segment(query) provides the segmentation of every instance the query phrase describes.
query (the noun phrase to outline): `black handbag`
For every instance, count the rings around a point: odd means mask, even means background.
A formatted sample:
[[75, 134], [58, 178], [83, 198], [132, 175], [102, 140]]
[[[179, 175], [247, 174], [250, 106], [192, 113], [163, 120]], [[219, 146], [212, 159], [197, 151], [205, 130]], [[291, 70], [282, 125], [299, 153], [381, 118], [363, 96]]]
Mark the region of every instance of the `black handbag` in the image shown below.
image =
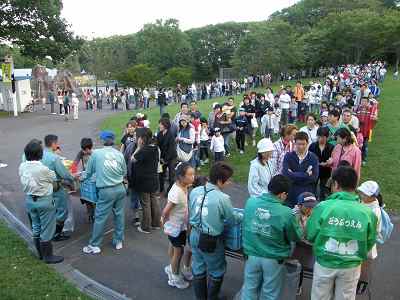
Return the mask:
[[200, 209], [200, 221], [199, 225], [200, 233], [198, 247], [201, 251], [208, 253], [212, 253], [215, 251], [217, 244], [218, 237], [217, 236], [213, 236], [202, 232], [202, 211], [206, 195], [214, 189], [207, 191], [205, 185], [204, 187], [204, 193]]

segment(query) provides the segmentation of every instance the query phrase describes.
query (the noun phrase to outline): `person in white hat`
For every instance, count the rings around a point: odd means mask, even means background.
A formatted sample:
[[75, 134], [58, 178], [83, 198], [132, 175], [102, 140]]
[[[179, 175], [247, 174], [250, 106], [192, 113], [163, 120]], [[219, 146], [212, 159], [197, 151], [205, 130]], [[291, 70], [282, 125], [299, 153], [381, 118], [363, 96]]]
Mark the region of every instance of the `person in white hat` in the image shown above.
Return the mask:
[[[377, 240], [380, 237], [382, 228], [381, 221], [382, 218], [380, 204], [378, 198], [380, 195], [380, 189], [378, 183], [374, 181], [366, 181], [360, 185], [357, 189], [362, 202], [368, 207], [369, 207], [376, 216], [378, 221], [377, 222]], [[368, 258], [373, 259], [377, 258], [377, 248], [375, 244], [372, 248], [368, 254]]]
[[271, 160], [272, 154], [274, 147], [272, 141], [268, 138], [263, 138], [258, 142], [257, 147], [257, 157], [251, 161], [249, 174], [248, 179], [248, 191], [251, 196], [260, 196], [265, 193], [268, 193], [268, 185], [271, 179], [275, 173], [274, 166]]

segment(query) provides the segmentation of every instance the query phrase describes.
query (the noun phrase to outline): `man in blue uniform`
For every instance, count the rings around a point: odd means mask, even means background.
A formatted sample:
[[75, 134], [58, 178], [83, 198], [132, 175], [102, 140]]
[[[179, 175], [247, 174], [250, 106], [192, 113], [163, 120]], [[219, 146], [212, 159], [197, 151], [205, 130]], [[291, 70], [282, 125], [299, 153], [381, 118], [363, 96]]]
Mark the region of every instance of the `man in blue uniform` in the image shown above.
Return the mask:
[[86, 170], [83, 174], [81, 180], [92, 177], [94, 173], [96, 176], [96, 187], [98, 190], [98, 200], [96, 204], [95, 215], [92, 236], [89, 242], [89, 245], [83, 248], [83, 252], [89, 254], [96, 254], [101, 252], [100, 248], [104, 233], [104, 228], [108, 217], [111, 211], [113, 212], [115, 225], [113, 237], [113, 243], [118, 251], [122, 246], [122, 242], [124, 238], [124, 208], [126, 191], [123, 180], [127, 172], [127, 168], [123, 154], [119, 151], [113, 148], [115, 136], [114, 133], [107, 131], [102, 131], [99, 138], [104, 142], [104, 147], [100, 149], [94, 150], [87, 164]]
[[[224, 221], [231, 222], [236, 219], [229, 195], [225, 194], [221, 190], [229, 184], [229, 179], [233, 174], [233, 169], [225, 163], [220, 162], [213, 165], [210, 171], [210, 182], [203, 186], [197, 187], [191, 192], [189, 202], [189, 221], [192, 229], [190, 235], [190, 244], [192, 248], [192, 271], [194, 276], [193, 283], [196, 299], [201, 300], [207, 299], [214, 300], [218, 299], [218, 297], [226, 270], [225, 252], [223, 239]], [[207, 272], [209, 276], [207, 285]]]
[[55, 186], [53, 193], [53, 197], [55, 202], [56, 208], [56, 229], [53, 241], [62, 241], [67, 239], [70, 237], [63, 233], [64, 223], [68, 216], [68, 206], [69, 196], [65, 188], [62, 186], [61, 181], [73, 182], [74, 178], [67, 169], [62, 162], [59, 156], [54, 152], [59, 148], [58, 141], [58, 136], [52, 134], [45, 136], [44, 143], [45, 141], [45, 150], [44, 148], [42, 163], [46, 166], [51, 170], [55, 172], [57, 178]]
[[64, 257], [58, 256], [54, 256], [51, 241], [54, 235], [56, 224], [55, 219], [56, 210], [52, 196], [53, 192], [53, 183], [57, 180], [55, 172], [51, 170], [40, 161], [43, 156], [43, 149], [40, 140], [33, 140], [26, 145], [24, 151], [25, 157], [25, 161], [20, 164], [19, 171], [20, 180], [26, 197], [26, 208], [31, 222], [33, 238], [34, 243], [40, 258], [49, 264], [62, 262]]

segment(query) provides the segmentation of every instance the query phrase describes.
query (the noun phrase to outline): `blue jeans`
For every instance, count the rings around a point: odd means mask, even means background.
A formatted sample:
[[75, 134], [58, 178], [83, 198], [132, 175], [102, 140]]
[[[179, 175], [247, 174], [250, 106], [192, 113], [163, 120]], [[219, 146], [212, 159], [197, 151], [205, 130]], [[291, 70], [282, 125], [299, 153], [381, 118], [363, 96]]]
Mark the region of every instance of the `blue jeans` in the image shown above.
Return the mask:
[[214, 253], [206, 253], [201, 251], [198, 247], [200, 233], [196, 228], [192, 228], [190, 236], [190, 244], [192, 248], [192, 271], [194, 276], [200, 276], [208, 273], [208, 275], [214, 278], [219, 278], [223, 277], [226, 271], [226, 267], [225, 252], [224, 244], [222, 238], [218, 239], [216, 248]]
[[95, 221], [93, 225], [93, 230], [91, 238], [89, 242], [90, 245], [100, 247], [103, 239], [104, 229], [109, 215], [112, 210], [114, 217], [114, 224], [113, 243], [115, 246], [118, 242], [122, 242], [124, 238], [124, 209], [125, 203], [126, 189], [122, 183], [113, 187], [100, 188], [98, 192], [98, 200], [96, 204], [95, 215]]
[[135, 190], [131, 188], [130, 191], [131, 208], [132, 209], [140, 209], [140, 202], [139, 195]]
[[56, 220], [58, 223], [62, 223], [67, 219], [68, 215], [68, 206], [69, 196], [66, 190], [62, 187], [58, 190], [59, 191], [53, 193], [54, 203], [55, 201], [56, 213]]
[[32, 223], [32, 233], [34, 237], [40, 237], [42, 241], [50, 241], [53, 237], [55, 232], [56, 226], [56, 209], [53, 198], [52, 196], [38, 197], [34, 202], [32, 196], [26, 194], [26, 209], [31, 219]]
[[143, 98], [143, 102], [144, 104], [143, 105], [145, 109], [148, 108], [149, 108], [149, 99], [145, 97]]
[[254, 299], [273, 300], [279, 300], [283, 284], [284, 276], [284, 264], [279, 264], [277, 260], [273, 259], [251, 256], [249, 256], [246, 262], [245, 267], [244, 284], [242, 292], [242, 300]]
[[230, 141], [232, 134], [232, 132], [227, 132], [229, 133], [223, 133], [222, 136], [223, 134], [224, 143], [225, 153], [228, 154], [230, 153]]

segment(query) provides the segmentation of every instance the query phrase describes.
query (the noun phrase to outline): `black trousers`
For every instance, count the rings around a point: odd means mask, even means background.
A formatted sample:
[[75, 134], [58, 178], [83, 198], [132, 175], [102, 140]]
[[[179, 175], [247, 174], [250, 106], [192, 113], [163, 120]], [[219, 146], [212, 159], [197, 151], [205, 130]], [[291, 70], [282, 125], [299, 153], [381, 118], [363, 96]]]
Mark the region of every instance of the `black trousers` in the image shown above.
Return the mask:
[[208, 147], [200, 147], [200, 151], [199, 156], [200, 154], [200, 160], [202, 160], [202, 161], [209, 158], [209, 156]]
[[164, 192], [165, 184], [165, 179], [168, 169], [168, 181], [169, 185], [167, 191], [168, 193], [175, 181], [175, 168], [177, 162], [175, 158], [174, 160], [169, 161], [162, 165], [162, 173], [159, 174], [160, 190], [160, 192]]
[[224, 160], [224, 152], [214, 152], [214, 158], [215, 162], [222, 161]]
[[244, 151], [245, 139], [245, 134], [243, 130], [237, 130], [236, 133], [236, 138], [235, 138], [237, 146], [238, 149]]

